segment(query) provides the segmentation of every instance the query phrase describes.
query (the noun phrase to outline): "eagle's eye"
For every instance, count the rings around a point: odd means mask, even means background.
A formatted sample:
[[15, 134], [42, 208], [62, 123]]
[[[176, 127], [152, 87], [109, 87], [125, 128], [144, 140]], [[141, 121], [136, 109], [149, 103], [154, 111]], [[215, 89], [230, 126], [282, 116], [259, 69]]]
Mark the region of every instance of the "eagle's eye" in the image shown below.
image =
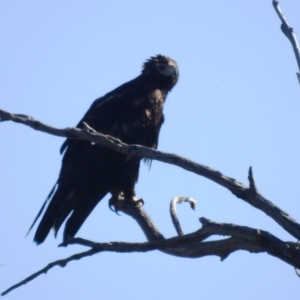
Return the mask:
[[164, 71], [165, 67], [164, 65], [159, 65], [158, 68], [159, 71]]

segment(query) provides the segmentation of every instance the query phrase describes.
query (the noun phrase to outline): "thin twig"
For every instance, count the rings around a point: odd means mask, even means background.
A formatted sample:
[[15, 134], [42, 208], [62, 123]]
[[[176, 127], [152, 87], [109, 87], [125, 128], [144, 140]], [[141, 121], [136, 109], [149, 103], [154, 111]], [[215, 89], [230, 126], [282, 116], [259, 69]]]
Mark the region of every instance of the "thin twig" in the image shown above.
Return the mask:
[[[300, 52], [299, 47], [296, 36], [294, 32], [292, 27], [289, 26], [288, 22], [281, 9], [279, 6], [279, 1], [277, 0], [273, 0], [272, 5], [273, 3], [274, 8], [282, 23], [281, 25], [281, 29], [282, 31], [289, 40], [291, 42], [294, 52], [297, 62], [299, 70], [300, 72]], [[297, 73], [297, 77], [300, 84], [300, 73]]]
[[184, 234], [177, 216], [176, 209], [176, 204], [184, 202], [188, 202], [193, 210], [195, 210], [196, 204], [197, 203], [193, 198], [185, 197], [176, 197], [171, 201], [170, 206], [170, 213], [173, 224], [178, 235], [183, 236]]
[[250, 184], [249, 187], [250, 189], [254, 195], [257, 195], [258, 192], [256, 186], [253, 175], [252, 167], [250, 167], [248, 173], [248, 179]]
[[83, 258], [89, 256], [96, 254], [102, 251], [106, 251], [121, 252], [121, 253], [128, 252], [137, 252], [135, 251], [143, 252], [152, 250], [150, 245], [144, 244], [140, 244], [138, 248], [134, 247], [134, 245], [126, 243], [108, 243], [106, 244], [99, 244], [97, 248], [96, 246], [88, 251], [81, 252], [63, 259], [52, 262], [42, 269], [34, 273], [28, 277], [16, 284], [12, 286], [0, 295], [3, 296], [15, 289], [31, 281], [40, 275], [45, 274], [51, 269], [56, 266], [65, 267], [69, 262]]

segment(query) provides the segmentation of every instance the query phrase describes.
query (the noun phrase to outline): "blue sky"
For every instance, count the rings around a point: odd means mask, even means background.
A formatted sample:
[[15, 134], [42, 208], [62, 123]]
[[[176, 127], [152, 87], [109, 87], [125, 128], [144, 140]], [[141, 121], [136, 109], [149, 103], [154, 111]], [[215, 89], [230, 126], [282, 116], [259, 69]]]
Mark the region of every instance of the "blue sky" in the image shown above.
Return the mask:
[[[181, 155], [218, 170], [246, 185], [248, 168], [252, 166], [259, 191], [300, 222], [299, 177], [300, 145], [297, 133], [300, 127], [300, 88], [296, 78], [297, 64], [290, 44], [280, 30], [280, 22], [270, 1], [161, 1], [2, 1], [0, 5], [0, 108], [15, 113], [28, 114], [50, 125], [61, 128], [75, 126], [93, 100], [138, 75], [145, 60], [151, 56], [159, 53], [168, 55], [178, 62], [180, 69], [179, 83], [169, 95], [165, 108], [166, 121], [161, 132], [159, 149]], [[231, 255], [222, 263], [218, 257], [206, 257], [199, 259], [182, 259], [155, 252], [143, 254], [126, 254], [104, 253], [72, 263], [63, 269], [58, 267], [6, 296], [7, 299], [84, 299], [99, 298], [108, 299], [277, 299], [298, 297], [300, 280], [290, 266], [265, 254], [252, 254], [240, 251]], [[56, 239], [51, 235], [43, 245], [37, 247], [32, 243], [33, 233], [24, 238], [35, 216], [57, 178], [61, 159], [59, 148], [64, 139], [37, 132], [24, 126], [10, 122], [0, 123], [1, 146], [0, 151], [0, 234], [1, 238], [0, 259], [0, 291], [4, 290], [52, 261], [85, 250], [77, 245], [63, 249], [57, 247], [61, 240], [61, 231]], [[198, 218], [203, 216], [217, 222], [227, 222], [267, 230], [284, 240], [295, 240], [266, 215], [238, 199], [225, 189], [205, 179], [170, 165], [154, 162], [149, 173], [147, 166], [142, 166], [136, 196], [145, 198], [145, 208], [165, 236], [170, 238], [176, 234], [169, 216], [169, 201], [175, 196], [181, 195], [193, 197], [199, 202], [195, 213], [183, 204], [177, 208], [185, 232], [192, 232], [200, 228]], [[79, 231], [78, 236], [101, 242], [116, 241], [146, 241], [135, 222], [125, 215], [119, 216], [109, 211], [106, 198], [97, 207]], [[300, 2], [296, 0], [281, 1], [281, 6], [300, 41]]]

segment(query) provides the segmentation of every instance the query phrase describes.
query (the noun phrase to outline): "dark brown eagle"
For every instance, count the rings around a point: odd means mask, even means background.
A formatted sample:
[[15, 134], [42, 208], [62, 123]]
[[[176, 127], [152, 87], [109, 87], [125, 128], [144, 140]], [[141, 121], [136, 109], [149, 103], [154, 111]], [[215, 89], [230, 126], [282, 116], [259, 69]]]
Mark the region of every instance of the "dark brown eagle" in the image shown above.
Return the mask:
[[[61, 153], [64, 153], [59, 177], [32, 225], [31, 229], [41, 214], [48, 201], [50, 201], [34, 236], [34, 241], [38, 244], [43, 243], [52, 227], [56, 235], [63, 222], [67, 219], [64, 232], [64, 238], [73, 237], [98, 203], [107, 193], [111, 193], [113, 198], [117, 199], [121, 194], [123, 199], [135, 199], [135, 183], [138, 181], [140, 158], [132, 158], [128, 160], [126, 155], [121, 154], [101, 145], [82, 140], [66, 139], [61, 148]], [[128, 144], [138, 144], [156, 149], [157, 148], [160, 129], [164, 121], [163, 108], [167, 95], [177, 83], [179, 74], [177, 63], [167, 56], [158, 55], [151, 58], [144, 63], [141, 74], [134, 79], [120, 86], [102, 97], [96, 99], [76, 127], [83, 128], [83, 122], [87, 123], [92, 128], [101, 133], [113, 136]]]

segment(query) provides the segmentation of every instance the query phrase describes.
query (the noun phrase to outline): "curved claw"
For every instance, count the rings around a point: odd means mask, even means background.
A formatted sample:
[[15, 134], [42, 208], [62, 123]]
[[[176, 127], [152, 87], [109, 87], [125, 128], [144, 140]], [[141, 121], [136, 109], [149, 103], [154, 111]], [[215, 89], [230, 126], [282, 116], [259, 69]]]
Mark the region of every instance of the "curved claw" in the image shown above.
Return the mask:
[[121, 207], [127, 204], [131, 205], [133, 204], [136, 206], [140, 206], [140, 207], [144, 206], [144, 198], [138, 199], [135, 197], [128, 199], [119, 196], [121, 196], [120, 194], [118, 197], [114, 197], [114, 196], [109, 199], [109, 203], [108, 203], [110, 210], [114, 212], [118, 215], [121, 215], [117, 212], [123, 208]]
[[138, 205], [144, 206], [145, 203], [143, 198], [141, 198], [133, 201], [137, 204], [135, 205]]
[[108, 205], [110, 210], [114, 212], [118, 215], [120, 216], [120, 213], [119, 215], [116, 203], [117, 200], [114, 199], [114, 197], [111, 197], [109, 200], [109, 201]]

